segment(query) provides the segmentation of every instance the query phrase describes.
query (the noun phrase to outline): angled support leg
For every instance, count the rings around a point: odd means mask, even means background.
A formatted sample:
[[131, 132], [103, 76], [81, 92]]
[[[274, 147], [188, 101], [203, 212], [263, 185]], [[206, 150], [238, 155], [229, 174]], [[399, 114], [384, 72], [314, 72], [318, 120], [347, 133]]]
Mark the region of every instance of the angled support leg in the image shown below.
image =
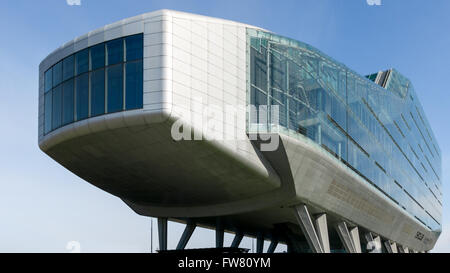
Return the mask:
[[327, 219], [326, 214], [320, 214], [315, 217], [315, 226], [319, 240], [322, 246], [323, 252], [326, 253], [330, 253], [329, 232], [328, 234]]
[[167, 250], [167, 223], [168, 219], [166, 218], [158, 218], [158, 228], [159, 246], [159, 250], [163, 251]]
[[391, 243], [387, 240], [388, 241], [384, 241], [384, 245], [388, 253], [393, 253], [393, 251], [391, 247]]
[[243, 238], [243, 233], [239, 231], [237, 232], [236, 233], [231, 245], [232, 248], [238, 248]]
[[407, 247], [403, 247], [404, 253], [410, 253], [409, 248]]
[[399, 245], [397, 245], [398, 254], [399, 253], [405, 253], [403, 246]]
[[196, 224], [192, 222], [188, 222], [178, 244], [176, 249], [178, 250], [182, 250], [185, 249], [186, 246], [196, 227]]
[[276, 239], [272, 239], [268, 249], [267, 252], [268, 253], [274, 253], [275, 250], [278, 244], [278, 241]]
[[323, 250], [319, 239], [315, 229], [306, 205], [299, 205], [294, 207], [295, 213], [300, 226], [305, 237], [312, 252], [317, 253], [323, 253]]
[[343, 245], [347, 253], [356, 253], [352, 238], [349, 231], [346, 223], [345, 222], [341, 222], [336, 226], [336, 230]]
[[362, 253], [361, 244], [359, 235], [359, 231], [358, 227], [355, 227], [350, 230], [350, 234], [352, 239], [356, 254], [357, 253]]

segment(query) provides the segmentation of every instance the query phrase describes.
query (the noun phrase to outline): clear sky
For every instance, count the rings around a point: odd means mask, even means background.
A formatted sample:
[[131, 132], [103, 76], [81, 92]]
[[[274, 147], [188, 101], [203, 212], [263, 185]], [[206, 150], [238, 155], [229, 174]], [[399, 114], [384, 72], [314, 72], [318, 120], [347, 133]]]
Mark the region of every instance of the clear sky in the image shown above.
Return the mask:
[[[450, 94], [447, 83], [450, 73], [450, 0], [381, 0], [381, 6], [369, 6], [365, 0], [266, 0], [178, 0], [81, 0], [81, 6], [68, 6], [65, 0], [11, 0], [2, 2], [0, 13], [1, 36], [0, 43], [0, 252], [67, 252], [67, 242], [78, 241], [83, 252], [150, 252], [150, 219], [136, 214], [117, 198], [97, 189], [68, 171], [40, 151], [37, 144], [38, 76], [38, 64], [52, 51], [64, 43], [99, 27], [135, 15], [164, 8], [173, 9], [244, 22], [308, 43], [363, 75], [393, 67], [411, 79], [442, 151], [442, 162], [444, 191], [443, 232], [435, 248], [435, 252], [450, 252], [449, 187], [450, 149], [447, 142], [450, 138]], [[199, 230], [195, 232], [188, 247], [212, 247], [214, 243], [214, 231]], [[173, 249], [183, 229], [182, 225], [169, 223], [169, 247]], [[247, 238], [242, 246], [251, 248], [252, 242]], [[157, 241], [156, 225], [154, 225], [154, 249]], [[226, 242], [230, 242], [232, 236], [226, 236]]]

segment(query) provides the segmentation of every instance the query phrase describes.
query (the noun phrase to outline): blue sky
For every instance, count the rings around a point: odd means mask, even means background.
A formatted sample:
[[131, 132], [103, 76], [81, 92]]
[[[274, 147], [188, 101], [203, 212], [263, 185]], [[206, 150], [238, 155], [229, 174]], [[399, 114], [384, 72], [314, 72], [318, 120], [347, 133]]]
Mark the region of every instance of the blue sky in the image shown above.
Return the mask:
[[[382, 6], [369, 6], [365, 0], [278, 0], [226, 0], [222, 1], [190, 0], [146, 0], [81, 0], [81, 6], [68, 6], [65, 0], [41, 0], [37, 1], [13, 0], [3, 2], [0, 12], [0, 23], [3, 27], [0, 39], [0, 114], [1, 133], [0, 138], [0, 236], [0, 252], [67, 252], [67, 242], [78, 241], [83, 252], [148, 252], [150, 248], [150, 219], [134, 213], [118, 199], [90, 185], [63, 168], [39, 150], [37, 143], [38, 77], [38, 63], [53, 50], [69, 40], [102, 26], [128, 17], [163, 8], [173, 9], [229, 19], [255, 25], [310, 44], [363, 75], [380, 70], [393, 67], [411, 79], [441, 148], [444, 190], [443, 233], [435, 249], [436, 252], [450, 252], [449, 188], [447, 171], [450, 167], [450, 149], [447, 144], [450, 134], [448, 123], [450, 94], [447, 82], [450, 72], [450, 36], [447, 32], [450, 28], [450, 1], [444, 0], [381, 0]], [[188, 247], [205, 247], [214, 245], [214, 231], [196, 231]], [[182, 231], [183, 226], [171, 222], [169, 246], [173, 248]], [[245, 247], [251, 248], [252, 242], [248, 238], [243, 243]], [[158, 233], [154, 229], [154, 247]], [[232, 236], [226, 236], [226, 242], [230, 242]]]

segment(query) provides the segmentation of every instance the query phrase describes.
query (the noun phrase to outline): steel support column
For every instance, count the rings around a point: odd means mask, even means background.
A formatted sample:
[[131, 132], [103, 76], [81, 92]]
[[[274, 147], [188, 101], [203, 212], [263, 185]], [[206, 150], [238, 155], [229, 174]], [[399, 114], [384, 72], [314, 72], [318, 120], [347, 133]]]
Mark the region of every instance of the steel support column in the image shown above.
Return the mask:
[[178, 244], [176, 249], [178, 250], [182, 250], [185, 249], [186, 246], [194, 231], [196, 227], [196, 224], [192, 222], [188, 222]]
[[352, 238], [349, 231], [346, 223], [345, 222], [341, 222], [336, 226], [336, 230], [343, 245], [347, 253], [356, 253]]
[[319, 240], [321, 244], [324, 253], [330, 253], [329, 232], [328, 234], [327, 219], [326, 214], [320, 214], [315, 217], [315, 226]]
[[158, 228], [159, 246], [159, 250], [163, 251], [167, 250], [167, 227], [168, 219], [166, 218], [158, 218]]
[[262, 234], [261, 232], [257, 234], [257, 240], [256, 253], [263, 253], [264, 243], [264, 237], [263, 232]]
[[223, 248], [224, 240], [224, 229], [222, 224], [220, 220], [218, 218], [216, 225], [216, 248]]
[[306, 205], [302, 204], [304, 205], [299, 205], [294, 207], [295, 213], [300, 226], [304, 235], [305, 236], [309, 246], [314, 253], [323, 253], [323, 250], [319, 239], [307, 208]]

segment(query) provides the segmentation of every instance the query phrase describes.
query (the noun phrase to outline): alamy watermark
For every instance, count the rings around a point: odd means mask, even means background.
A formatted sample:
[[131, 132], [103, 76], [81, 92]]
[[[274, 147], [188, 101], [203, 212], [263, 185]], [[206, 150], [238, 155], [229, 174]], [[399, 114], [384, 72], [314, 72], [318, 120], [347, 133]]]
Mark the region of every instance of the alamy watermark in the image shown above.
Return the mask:
[[66, 0], [67, 5], [74, 6], [80, 6], [81, 4], [81, 0]]
[[[261, 142], [260, 147], [261, 151], [273, 151], [278, 149], [279, 143], [279, 105], [273, 105], [269, 107], [265, 105], [258, 106], [252, 105], [247, 106], [239, 105], [229, 105], [221, 106], [212, 104], [208, 105], [204, 105], [201, 98], [193, 98], [191, 106], [191, 111], [184, 111], [180, 116], [173, 124], [171, 130], [172, 139], [176, 141], [186, 141], [215, 140], [219, 141], [228, 140], [245, 140], [249, 139]], [[236, 130], [238, 128], [243, 130], [246, 123], [246, 113], [249, 113], [249, 131], [248, 136]]]

